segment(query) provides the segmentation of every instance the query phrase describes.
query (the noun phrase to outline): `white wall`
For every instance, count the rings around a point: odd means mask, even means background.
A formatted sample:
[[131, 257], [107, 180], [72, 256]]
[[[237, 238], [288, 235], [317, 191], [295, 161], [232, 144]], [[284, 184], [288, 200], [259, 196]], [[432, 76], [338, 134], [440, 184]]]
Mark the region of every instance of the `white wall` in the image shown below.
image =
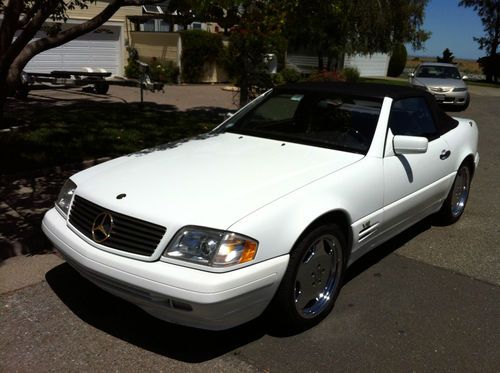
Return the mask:
[[356, 67], [359, 71], [361, 77], [368, 76], [378, 77], [383, 76], [387, 76], [387, 71], [390, 58], [389, 54], [380, 53], [376, 53], [372, 55], [357, 55], [345, 56], [344, 67]]

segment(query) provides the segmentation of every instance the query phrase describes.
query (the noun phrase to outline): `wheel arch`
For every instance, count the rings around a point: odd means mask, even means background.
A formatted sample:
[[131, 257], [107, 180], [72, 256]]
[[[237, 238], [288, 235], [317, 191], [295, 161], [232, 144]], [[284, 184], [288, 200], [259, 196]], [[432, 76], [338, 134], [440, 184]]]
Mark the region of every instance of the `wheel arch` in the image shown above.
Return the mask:
[[461, 164], [466, 163], [469, 167], [471, 171], [471, 178], [473, 178], [475, 173], [475, 161], [474, 155], [470, 154], [464, 158], [464, 159]]
[[312, 230], [318, 227], [326, 224], [330, 224], [334, 223], [338, 225], [340, 229], [345, 236], [347, 243], [346, 251], [344, 256], [346, 263], [348, 262], [352, 247], [353, 237], [351, 225], [351, 220], [349, 215], [346, 210], [337, 209], [326, 212], [319, 216], [311, 222], [303, 229], [301, 233], [295, 241], [291, 249], [291, 252], [295, 248], [300, 241]]

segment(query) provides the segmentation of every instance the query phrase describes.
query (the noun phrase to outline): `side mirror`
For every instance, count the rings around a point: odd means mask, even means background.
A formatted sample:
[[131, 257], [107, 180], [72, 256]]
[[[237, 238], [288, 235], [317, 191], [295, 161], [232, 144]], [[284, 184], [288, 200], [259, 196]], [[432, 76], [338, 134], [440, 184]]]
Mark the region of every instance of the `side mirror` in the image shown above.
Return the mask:
[[395, 135], [393, 139], [393, 148], [395, 154], [411, 154], [426, 153], [428, 146], [428, 139], [424, 137]]
[[470, 78], [466, 75], [463, 75], [462, 78], [462, 80], [467, 80]]

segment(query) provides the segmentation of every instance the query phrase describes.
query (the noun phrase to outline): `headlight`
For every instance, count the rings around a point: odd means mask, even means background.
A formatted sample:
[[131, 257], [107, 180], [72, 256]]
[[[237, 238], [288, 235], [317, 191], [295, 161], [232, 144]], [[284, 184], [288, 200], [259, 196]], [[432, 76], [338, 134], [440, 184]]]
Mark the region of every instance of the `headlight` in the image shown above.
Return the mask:
[[60, 191], [56, 201], [56, 205], [59, 209], [64, 215], [67, 215], [69, 211], [69, 207], [71, 202], [72, 197], [76, 188], [77, 187], [75, 183], [69, 179], [68, 179], [63, 186]]
[[460, 88], [455, 88], [454, 87], [453, 92], [462, 92], [467, 90], [468, 89], [464, 87], [458, 87]]
[[254, 240], [231, 232], [223, 231], [200, 227], [185, 227], [178, 232], [169, 245], [164, 255], [166, 257], [184, 260], [199, 264], [217, 267], [223, 267], [248, 262], [254, 259], [257, 251], [258, 242]]

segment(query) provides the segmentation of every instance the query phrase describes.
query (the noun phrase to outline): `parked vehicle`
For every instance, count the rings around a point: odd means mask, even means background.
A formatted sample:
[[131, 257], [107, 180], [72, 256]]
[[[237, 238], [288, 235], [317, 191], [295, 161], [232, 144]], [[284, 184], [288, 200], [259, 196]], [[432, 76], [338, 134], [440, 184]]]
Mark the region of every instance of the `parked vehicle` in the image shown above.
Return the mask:
[[426, 90], [433, 94], [436, 100], [442, 104], [452, 106], [461, 110], [465, 110], [469, 105], [470, 101], [470, 97], [467, 86], [463, 80], [468, 80], [467, 76], [462, 77], [455, 64], [446, 63], [424, 62], [417, 67], [414, 72], [409, 75], [409, 81], [412, 86]]
[[454, 223], [463, 214], [469, 194], [470, 184], [479, 161], [477, 124], [472, 120], [448, 117], [428, 92], [412, 88], [372, 84], [306, 83], [279, 87], [268, 91], [205, 135], [148, 149], [112, 160], [73, 175], [62, 188], [55, 205], [44, 217], [42, 229], [70, 264], [84, 276], [102, 288], [137, 305], [156, 317], [175, 323], [213, 330], [230, 328], [259, 316], [269, 306], [289, 328], [307, 328], [317, 323], [330, 312], [339, 293], [346, 268], [367, 252], [429, 215], [436, 214], [442, 223]]

